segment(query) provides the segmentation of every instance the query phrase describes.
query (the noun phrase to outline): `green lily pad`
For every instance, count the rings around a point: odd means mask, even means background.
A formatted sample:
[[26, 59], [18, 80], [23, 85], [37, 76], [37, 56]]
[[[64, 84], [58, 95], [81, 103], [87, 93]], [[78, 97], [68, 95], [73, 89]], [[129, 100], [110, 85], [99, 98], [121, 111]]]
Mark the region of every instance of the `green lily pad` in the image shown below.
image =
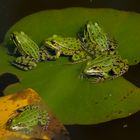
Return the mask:
[[139, 39], [140, 33], [139, 31], [140, 15], [135, 13], [125, 12], [115, 10], [111, 9], [97, 9], [75, 8], [69, 8], [69, 9], [45, 11], [34, 14], [26, 17], [21, 20], [14, 25], [6, 34], [4, 43], [1, 44], [0, 51], [0, 55], [2, 59], [0, 61], [0, 72], [2, 73], [6, 72], [10, 72], [16, 74], [22, 82], [18, 84], [10, 86], [5, 90], [5, 95], [15, 91], [24, 89], [29, 87], [35, 89], [46, 102], [52, 111], [63, 123], [68, 124], [95, 124], [108, 121], [114, 119], [125, 117], [130, 115], [140, 110], [140, 89], [131, 83], [126, 80], [122, 77], [109, 81], [101, 82], [103, 83], [92, 84], [85, 80], [81, 80], [79, 77], [80, 72], [82, 68], [83, 64], [68, 65], [68, 58], [62, 57], [56, 61], [52, 61], [42, 62], [38, 64], [37, 68], [26, 72], [19, 70], [15, 67], [11, 66], [9, 62], [13, 60], [14, 58], [8, 54], [7, 48], [4, 46], [9, 39], [9, 33], [12, 31], [23, 31], [39, 44], [40, 44], [42, 40], [54, 34], [57, 34], [65, 36], [75, 36], [82, 26], [83, 27], [87, 20], [97, 21], [101, 26], [113, 36], [117, 39], [120, 45], [119, 52], [123, 57], [128, 59], [130, 65], [134, 65], [140, 61], [139, 49]]

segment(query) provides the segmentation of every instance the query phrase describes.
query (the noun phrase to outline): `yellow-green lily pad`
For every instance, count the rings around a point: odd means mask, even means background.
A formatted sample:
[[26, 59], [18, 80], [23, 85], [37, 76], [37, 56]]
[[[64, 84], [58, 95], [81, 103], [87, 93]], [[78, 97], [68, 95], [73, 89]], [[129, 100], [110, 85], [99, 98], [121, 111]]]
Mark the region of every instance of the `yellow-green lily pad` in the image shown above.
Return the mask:
[[140, 40], [139, 41], [140, 34], [139, 27], [140, 19], [140, 15], [135, 13], [126, 12], [109, 9], [97, 9], [75, 8], [67, 8], [69, 9], [57, 10], [53, 10], [40, 12], [26, 17], [22, 19], [13, 26], [7, 33], [5, 37], [5, 41], [1, 44], [0, 51], [0, 57], [1, 55], [0, 64], [0, 73], [9, 72], [17, 75], [21, 82], [18, 84], [8, 87], [4, 92], [6, 94], [22, 89], [29, 87], [35, 89], [46, 102], [51, 109], [54, 113], [63, 123], [68, 124], [95, 124], [108, 121], [114, 119], [125, 117], [130, 115], [140, 110], [140, 89], [122, 77], [117, 78], [113, 80], [102, 82], [103, 83], [92, 84], [85, 80], [81, 80], [79, 77], [83, 64], [76, 64], [70, 65], [66, 64], [69, 63], [68, 58], [62, 57], [56, 61], [51, 61], [43, 62], [39, 63], [35, 69], [28, 71], [22, 71], [10, 65], [10, 63], [15, 57], [8, 55], [8, 51], [5, 44], [9, 39], [9, 33], [12, 31], [23, 31], [39, 44], [40, 44], [42, 40], [54, 34], [57, 34], [65, 36], [75, 36], [80, 29], [89, 20], [95, 21], [99, 23], [105, 31], [109, 32], [113, 36], [117, 39], [120, 45], [119, 52], [123, 57], [128, 59], [130, 65], [134, 65], [140, 61], [140, 57], [139, 53], [140, 47], [139, 48]]

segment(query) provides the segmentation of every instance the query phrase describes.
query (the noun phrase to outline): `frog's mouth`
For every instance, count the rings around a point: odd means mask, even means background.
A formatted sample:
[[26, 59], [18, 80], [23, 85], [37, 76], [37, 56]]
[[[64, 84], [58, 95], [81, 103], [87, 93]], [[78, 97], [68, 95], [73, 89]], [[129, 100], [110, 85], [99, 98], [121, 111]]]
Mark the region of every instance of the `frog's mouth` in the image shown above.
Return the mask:
[[28, 127], [27, 129], [26, 127], [19, 124], [18, 125], [12, 126], [9, 128], [13, 131], [20, 131], [24, 132], [28, 131]]
[[84, 78], [88, 80], [92, 83], [96, 83], [98, 80], [103, 78], [103, 76], [101, 75], [97, 75], [97, 73], [95, 74], [96, 73], [89, 74], [81, 73], [80, 76], [81, 79], [85, 79]]
[[15, 131], [18, 130], [20, 130], [20, 127], [18, 126], [11, 126], [10, 128]]
[[98, 77], [98, 76], [102, 76], [102, 71], [101, 71], [94, 69], [90, 68], [92, 69], [88, 69], [84, 70], [84, 74], [91, 76]]

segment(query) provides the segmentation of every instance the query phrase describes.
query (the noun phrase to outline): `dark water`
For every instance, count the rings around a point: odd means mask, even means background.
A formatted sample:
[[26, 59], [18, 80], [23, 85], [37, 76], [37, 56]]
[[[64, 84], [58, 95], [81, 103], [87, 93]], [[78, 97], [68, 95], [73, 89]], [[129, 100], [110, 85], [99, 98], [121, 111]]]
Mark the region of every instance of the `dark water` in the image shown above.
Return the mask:
[[0, 77], [0, 96], [4, 96], [3, 92], [6, 87], [11, 84], [15, 84], [14, 83], [20, 82], [20, 81], [17, 76], [11, 73], [3, 73], [5, 74], [1, 74]]
[[32, 13], [37, 12], [42, 10], [51, 9], [59, 9], [69, 7], [81, 7], [100, 8], [113, 8], [122, 10], [131, 11], [140, 12], [140, 1], [138, 0], [0, 0], [0, 41], [1, 42], [7, 29], [17, 21], [23, 17]]
[[[91, 0], [78, 0], [26, 0], [1, 0], [0, 3], [0, 42], [2, 42], [4, 35], [6, 32], [10, 27], [12, 25], [17, 21], [23, 17], [32, 13], [43, 10], [52, 9], [59, 9], [69, 7], [93, 7], [100, 8], [104, 7], [109, 8], [114, 8], [122, 10], [130, 11], [134, 11], [140, 13], [140, 1], [136, 0]], [[66, 126], [70, 134], [72, 140], [101, 140], [105, 139], [110, 140], [135, 140], [140, 139], [140, 112], [137, 113], [124, 119], [120, 119], [100, 124], [96, 125], [76, 125]], [[137, 86], [140, 87], [140, 63], [139, 65], [131, 67], [130, 66], [129, 72], [124, 75], [125, 78], [132, 82]], [[15, 75], [8, 73], [7, 73], [0, 76], [0, 94], [2, 95], [3, 90], [7, 87], [7, 85], [17, 82], [19, 82], [19, 79]]]

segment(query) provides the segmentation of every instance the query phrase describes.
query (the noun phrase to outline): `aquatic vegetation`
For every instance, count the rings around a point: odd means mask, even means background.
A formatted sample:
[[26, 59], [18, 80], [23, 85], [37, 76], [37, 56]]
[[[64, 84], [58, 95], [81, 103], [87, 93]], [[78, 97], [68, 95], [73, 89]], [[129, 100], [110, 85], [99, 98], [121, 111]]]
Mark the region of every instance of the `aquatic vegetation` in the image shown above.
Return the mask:
[[[106, 80], [98, 84], [91, 84], [86, 80], [80, 80], [79, 75], [83, 66], [81, 63], [74, 65], [65, 65], [69, 62], [67, 58], [61, 57], [56, 61], [46, 61], [38, 64], [37, 68], [30, 71], [25, 72], [17, 69], [10, 65], [8, 61], [10, 60], [14, 60], [14, 56], [7, 55], [7, 48], [4, 48], [6, 44], [2, 43], [0, 48], [0, 52], [1, 58], [0, 65], [3, 65], [0, 69], [0, 73], [9, 72], [16, 74], [19, 78], [21, 82], [9, 87], [3, 91], [6, 94], [23, 89], [27, 88], [29, 86], [38, 91], [40, 95], [47, 103], [49, 107], [60, 119], [63, 123], [68, 124], [95, 124], [111, 120], [128, 116], [140, 110], [140, 101], [139, 103], [140, 95], [140, 89], [137, 87], [130, 81], [122, 77], [117, 78], [113, 80]], [[75, 37], [75, 36], [79, 30], [79, 27], [83, 28], [87, 20], [89, 20], [93, 22], [97, 22], [100, 26], [118, 41], [119, 46], [117, 50], [121, 56], [129, 61], [129, 65], [133, 65], [137, 64], [140, 60], [139, 49], [139, 38], [140, 34], [139, 29], [140, 15], [135, 13], [125, 12], [116, 10], [108, 9], [96, 9], [74, 8], [68, 8], [70, 9], [58, 10], [53, 10], [40, 12], [29, 16], [24, 18], [15, 24], [7, 33], [5, 37], [5, 43], [9, 40], [10, 33], [14, 31], [22, 31], [26, 33], [38, 44], [44, 39], [49, 37], [55, 34], [68, 37]]]
[[[119, 56], [115, 54], [119, 54], [118, 53], [116, 49], [118, 48], [118, 43], [113, 39], [107, 35], [97, 23], [92, 23], [90, 20], [85, 26], [82, 37], [79, 34], [79, 38], [69, 37], [64, 37], [57, 35], [53, 35], [53, 36], [46, 39], [43, 44], [43, 47], [39, 48], [35, 42], [28, 37], [25, 33], [21, 31], [20, 33], [16, 32], [11, 33], [11, 39], [17, 47], [14, 49], [14, 53], [19, 52], [22, 56], [18, 57], [12, 64], [21, 69], [26, 70], [33, 69], [31, 68], [36, 67], [36, 63], [40, 60], [38, 59], [45, 58], [41, 60], [55, 60], [59, 58], [61, 54], [65, 55], [66, 56], [72, 56], [71, 59], [76, 63], [87, 61], [89, 62], [87, 62], [82, 74], [81, 74], [83, 78], [86, 77], [91, 79], [92, 77], [92, 82], [97, 82], [102, 81], [108, 79], [113, 79], [122, 75], [128, 70], [128, 61], [123, 59]], [[52, 51], [54, 51], [55, 55], [51, 54]], [[51, 51], [49, 54], [49, 49], [51, 49]], [[41, 56], [44, 55], [43, 57]]]

